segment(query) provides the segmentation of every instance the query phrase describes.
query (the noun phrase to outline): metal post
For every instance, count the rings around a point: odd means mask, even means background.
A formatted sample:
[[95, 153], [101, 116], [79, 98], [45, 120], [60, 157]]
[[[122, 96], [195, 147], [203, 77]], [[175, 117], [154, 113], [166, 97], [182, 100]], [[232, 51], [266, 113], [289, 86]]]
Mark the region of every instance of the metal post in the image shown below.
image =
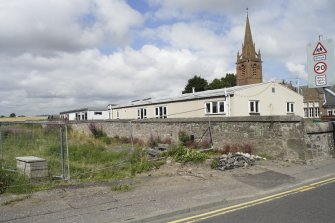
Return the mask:
[[60, 124], [60, 141], [61, 157], [61, 165], [62, 171], [61, 178], [64, 179], [65, 179], [65, 160], [64, 145], [64, 137], [63, 128]]
[[68, 163], [67, 169], [68, 167], [67, 172], [68, 170], [67, 176], [67, 180], [70, 180], [70, 164], [69, 155], [68, 140], [68, 134], [67, 125], [65, 125], [66, 142], [67, 156], [67, 165]]

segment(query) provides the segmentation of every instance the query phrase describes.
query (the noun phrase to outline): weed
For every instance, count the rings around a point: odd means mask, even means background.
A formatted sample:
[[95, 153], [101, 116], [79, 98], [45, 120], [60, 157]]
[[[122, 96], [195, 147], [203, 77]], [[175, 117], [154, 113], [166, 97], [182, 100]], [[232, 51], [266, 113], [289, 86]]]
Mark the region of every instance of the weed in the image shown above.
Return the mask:
[[149, 139], [147, 143], [148, 146], [152, 148], [155, 147], [160, 143], [161, 143], [161, 141], [159, 137], [160, 136], [155, 137], [151, 134]]
[[132, 189], [131, 185], [125, 184], [119, 184], [121, 185], [116, 185], [112, 187], [112, 189], [113, 191], [124, 192], [130, 191]]
[[217, 168], [219, 164], [217, 159], [213, 159], [211, 163], [211, 168], [213, 169], [217, 169]]
[[267, 159], [270, 160], [273, 158], [271, 155], [265, 152], [262, 152], [258, 154], [259, 156]]
[[103, 132], [103, 130], [101, 126], [100, 128], [94, 123], [90, 123], [89, 126], [89, 128], [91, 132], [95, 138], [99, 138], [107, 135]]
[[34, 187], [25, 176], [19, 174], [15, 172], [11, 172], [4, 170], [0, 169], [0, 194], [3, 193], [7, 192], [14, 193], [30, 193], [33, 191]]
[[183, 146], [186, 146], [190, 144], [191, 143], [190, 140], [190, 136], [184, 131], [180, 131], [179, 133], [178, 131], [178, 136], [179, 140]]
[[173, 148], [169, 153], [167, 154], [172, 155], [177, 162], [187, 163], [188, 162], [192, 162], [197, 163], [202, 162], [209, 157], [208, 154], [202, 153], [198, 151], [196, 151], [192, 149], [186, 148], [182, 146], [181, 146]]

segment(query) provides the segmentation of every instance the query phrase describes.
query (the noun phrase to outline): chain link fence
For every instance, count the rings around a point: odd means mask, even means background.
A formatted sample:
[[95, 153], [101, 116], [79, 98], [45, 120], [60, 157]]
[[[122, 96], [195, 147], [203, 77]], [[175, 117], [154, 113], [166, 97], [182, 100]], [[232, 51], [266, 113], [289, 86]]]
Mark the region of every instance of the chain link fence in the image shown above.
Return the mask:
[[[91, 128], [92, 132], [86, 133], [79, 131], [74, 131], [70, 126], [65, 123], [57, 122], [5, 123], [0, 121], [0, 164], [1, 168], [0, 173], [0, 193], [4, 192], [6, 188], [23, 186], [27, 183], [32, 183], [40, 185], [54, 186], [56, 182], [64, 182], [65, 179], [71, 183], [106, 181], [117, 181], [126, 177], [130, 177], [138, 173], [151, 169], [160, 164], [148, 160], [146, 151], [143, 149], [143, 145], [132, 144], [132, 140], [116, 137], [108, 137], [102, 130]], [[5, 175], [9, 173], [18, 174], [16, 157], [32, 156], [41, 158], [46, 160], [48, 165], [48, 177], [42, 181], [21, 181], [17, 184], [12, 180], [8, 181]], [[14, 178], [20, 176], [15, 174]], [[90, 126], [94, 126], [93, 122]]]
[[43, 124], [39, 123], [13, 123], [10, 122], [6, 123], [0, 123], [0, 136], [1, 168], [8, 171], [17, 171], [16, 157], [34, 156], [46, 159], [48, 162], [48, 170], [50, 178], [59, 177], [63, 179], [69, 176], [69, 171], [66, 169], [65, 164], [68, 160], [66, 156], [66, 147], [68, 144], [66, 131], [67, 129], [65, 125], [57, 123], [47, 123]]

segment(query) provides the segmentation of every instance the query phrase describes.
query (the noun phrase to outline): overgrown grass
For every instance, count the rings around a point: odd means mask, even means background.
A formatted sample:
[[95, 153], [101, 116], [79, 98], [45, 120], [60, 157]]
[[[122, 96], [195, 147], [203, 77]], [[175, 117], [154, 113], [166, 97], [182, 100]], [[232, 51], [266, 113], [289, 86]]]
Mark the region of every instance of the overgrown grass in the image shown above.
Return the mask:
[[[106, 181], [120, 179], [133, 176], [138, 173], [159, 167], [163, 162], [154, 162], [148, 161], [147, 154], [139, 145], [135, 145], [134, 152], [131, 148], [130, 140], [125, 137], [109, 137], [103, 133], [94, 136], [72, 131], [70, 128], [68, 133], [70, 168], [72, 182], [85, 182]], [[48, 161], [50, 179], [42, 184], [31, 184], [28, 179], [19, 174], [5, 171], [1, 171], [0, 186], [0, 193], [8, 192], [13, 193], [30, 193], [31, 191], [50, 188], [65, 183], [61, 181], [54, 181], [53, 176], [61, 176], [60, 139], [60, 131], [59, 126], [23, 125], [13, 125], [9, 126], [0, 126], [2, 134], [2, 145], [4, 157], [1, 165], [9, 169], [16, 169], [16, 163], [15, 156], [36, 156], [44, 158]]]
[[14, 193], [19, 193], [17, 194], [24, 193], [30, 193], [35, 189], [34, 187], [25, 176], [22, 175], [15, 172], [12, 172], [0, 169], [0, 194], [5, 192]]

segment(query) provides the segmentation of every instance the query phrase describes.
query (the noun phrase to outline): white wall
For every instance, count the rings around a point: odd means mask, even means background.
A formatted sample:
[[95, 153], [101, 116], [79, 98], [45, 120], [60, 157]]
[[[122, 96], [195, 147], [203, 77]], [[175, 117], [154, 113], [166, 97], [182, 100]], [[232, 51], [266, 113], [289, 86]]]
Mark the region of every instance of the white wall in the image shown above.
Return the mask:
[[[109, 115], [108, 111], [87, 111], [87, 119], [90, 120], [100, 120], [109, 119]], [[103, 113], [100, 115], [95, 113]]]
[[[68, 115], [70, 121], [72, 121], [76, 120], [76, 115], [77, 113], [80, 117], [80, 120], [85, 120], [81, 117], [85, 116], [85, 113], [87, 112], [87, 120], [102, 120], [109, 119], [109, 113], [106, 109], [106, 111], [83, 111], [77, 112], [68, 113], [65, 115]], [[99, 112], [103, 114], [100, 115], [95, 113]]]
[[[204, 117], [208, 116], [205, 111], [205, 106], [206, 102], [217, 101], [226, 101], [225, 112], [224, 114], [209, 114], [214, 117], [237, 116], [250, 116], [249, 107], [249, 100], [259, 100], [259, 115], [265, 116], [276, 115], [297, 115], [303, 117], [303, 97], [297, 93], [280, 84], [274, 83], [266, 83], [259, 85], [252, 85], [248, 88], [236, 91], [232, 97], [227, 97], [227, 101], [224, 96], [216, 98], [192, 100], [186, 101], [165, 103], [153, 105], [150, 104], [141, 106], [122, 108], [114, 107], [112, 111], [113, 113], [113, 119], [117, 119], [117, 112], [119, 112], [119, 119], [138, 119], [137, 110], [140, 108], [147, 108], [147, 118], [155, 118], [155, 108], [159, 106], [166, 106], [167, 108], [168, 118], [181, 118]], [[287, 113], [287, 102], [294, 102], [294, 113]], [[274, 87], [274, 92], [271, 91]]]
[[76, 113], [69, 113], [68, 116], [69, 116], [69, 120], [75, 120], [76, 119], [75, 114]]
[[[303, 96], [284, 86], [280, 84], [276, 83], [268, 83], [261, 85], [254, 88], [249, 88], [236, 92], [232, 98], [231, 96], [231, 116], [250, 116], [249, 107], [249, 101], [254, 100], [259, 100], [259, 115], [265, 116], [278, 115], [297, 115], [302, 117], [304, 116], [303, 107]], [[287, 102], [294, 102], [294, 113], [287, 113]]]
[[[155, 118], [156, 116], [155, 112], [155, 108], [161, 106], [167, 106], [167, 112], [168, 118], [187, 118], [202, 117], [206, 117], [207, 115], [205, 112], [205, 106], [206, 102], [217, 101], [223, 101], [226, 99], [223, 97], [212, 99], [203, 99], [188, 101], [175, 102], [158, 104], [124, 108], [113, 108], [112, 113], [113, 111], [113, 119], [117, 119], [117, 112], [118, 110], [121, 119], [138, 119], [137, 112], [138, 108], [147, 108], [147, 118]], [[211, 116], [220, 117], [225, 117], [227, 114], [214, 114]]]

